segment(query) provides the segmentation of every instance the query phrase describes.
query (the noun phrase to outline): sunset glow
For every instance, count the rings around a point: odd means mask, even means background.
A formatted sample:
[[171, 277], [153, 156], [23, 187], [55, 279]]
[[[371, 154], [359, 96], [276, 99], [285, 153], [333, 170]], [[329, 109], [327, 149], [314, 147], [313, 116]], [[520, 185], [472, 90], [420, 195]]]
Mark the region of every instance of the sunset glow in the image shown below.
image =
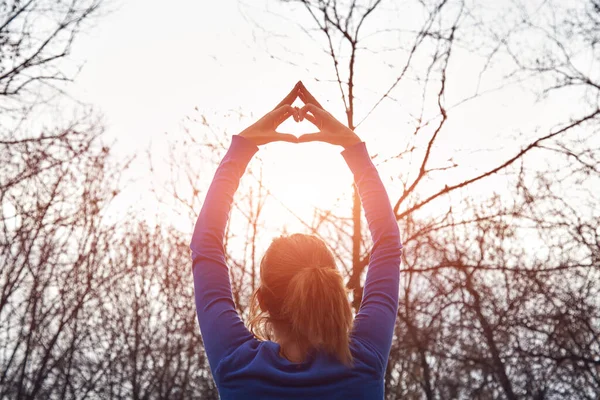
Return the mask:
[[593, 399], [600, 391], [600, 0], [220, 0], [216, 1], [88, 0], [2, 0], [0, 10], [0, 399], [285, 399]]

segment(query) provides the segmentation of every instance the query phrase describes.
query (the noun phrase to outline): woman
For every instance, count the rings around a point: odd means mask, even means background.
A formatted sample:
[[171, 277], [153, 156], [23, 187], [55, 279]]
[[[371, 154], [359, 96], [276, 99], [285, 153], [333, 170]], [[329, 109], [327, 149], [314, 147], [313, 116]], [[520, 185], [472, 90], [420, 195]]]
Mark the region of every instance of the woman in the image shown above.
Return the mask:
[[[279, 399], [283, 398], [314, 399], [382, 399], [384, 394], [384, 375], [391, 345], [397, 310], [401, 245], [398, 227], [384, 187], [363, 143], [356, 134], [327, 113], [299, 81], [288, 96], [272, 111], [239, 134], [233, 136], [231, 146], [218, 168], [197, 221], [191, 244], [197, 313], [204, 344], [212, 373], [222, 399]], [[302, 142], [321, 141], [345, 147], [341, 153], [354, 175], [374, 243], [371, 254], [361, 306], [354, 322], [342, 278], [336, 268], [332, 253], [321, 240], [313, 236], [298, 234], [275, 239], [266, 252], [260, 266], [261, 285], [253, 295], [249, 325], [253, 333], [248, 330], [235, 310], [223, 248], [223, 238], [234, 194], [247, 165], [260, 146], [274, 141]], [[307, 118], [320, 132], [297, 137], [279, 133], [274, 130], [290, 116], [299, 121]], [[306, 105], [300, 109], [290, 106], [298, 96]]]

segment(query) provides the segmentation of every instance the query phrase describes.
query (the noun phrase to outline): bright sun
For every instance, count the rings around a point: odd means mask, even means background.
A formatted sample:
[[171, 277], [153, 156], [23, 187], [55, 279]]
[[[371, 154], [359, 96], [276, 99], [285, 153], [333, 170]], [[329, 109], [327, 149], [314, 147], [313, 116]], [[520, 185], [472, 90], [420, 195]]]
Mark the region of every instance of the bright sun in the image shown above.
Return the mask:
[[263, 162], [263, 177], [265, 186], [269, 190], [271, 198], [265, 211], [265, 219], [276, 221], [278, 225], [292, 231], [305, 230], [304, 222], [310, 225], [312, 221], [314, 209], [332, 210], [339, 214], [344, 214], [344, 210], [335, 208], [345, 205], [343, 198], [351, 193], [352, 181], [352, 175], [340, 154], [341, 148], [323, 143], [308, 143], [297, 145], [283, 143], [271, 145], [260, 153]]

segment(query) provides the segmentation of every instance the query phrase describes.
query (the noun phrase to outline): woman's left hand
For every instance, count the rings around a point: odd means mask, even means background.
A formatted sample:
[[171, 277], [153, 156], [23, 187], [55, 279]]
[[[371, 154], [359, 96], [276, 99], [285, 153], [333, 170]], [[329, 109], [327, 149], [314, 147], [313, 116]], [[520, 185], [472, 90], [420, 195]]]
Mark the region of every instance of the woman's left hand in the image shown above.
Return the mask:
[[258, 146], [277, 141], [282, 141], [294, 143], [298, 143], [298, 138], [292, 134], [280, 133], [275, 130], [286, 120], [292, 116], [297, 120], [299, 110], [291, 105], [298, 95], [299, 86], [300, 82], [298, 82], [291, 91], [272, 111], [268, 113], [255, 123], [240, 133], [239, 135], [251, 141]]

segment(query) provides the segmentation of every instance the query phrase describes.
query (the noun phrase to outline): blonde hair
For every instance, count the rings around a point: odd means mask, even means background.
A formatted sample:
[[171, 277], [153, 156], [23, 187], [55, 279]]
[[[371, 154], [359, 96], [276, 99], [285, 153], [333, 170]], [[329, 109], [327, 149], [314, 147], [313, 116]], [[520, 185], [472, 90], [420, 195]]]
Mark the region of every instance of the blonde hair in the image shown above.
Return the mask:
[[351, 367], [353, 360], [349, 346], [349, 335], [352, 328], [353, 319], [347, 291], [341, 275], [336, 268], [334, 256], [323, 241], [316, 236], [300, 234], [294, 234], [290, 236], [276, 238], [267, 250], [261, 262], [260, 268], [261, 286], [252, 294], [249, 323], [250, 329], [260, 340], [272, 340], [274, 336], [274, 327], [277, 326], [277, 332], [299, 344], [305, 356], [308, 350], [314, 348], [320, 348], [337, 357], [343, 363]]

